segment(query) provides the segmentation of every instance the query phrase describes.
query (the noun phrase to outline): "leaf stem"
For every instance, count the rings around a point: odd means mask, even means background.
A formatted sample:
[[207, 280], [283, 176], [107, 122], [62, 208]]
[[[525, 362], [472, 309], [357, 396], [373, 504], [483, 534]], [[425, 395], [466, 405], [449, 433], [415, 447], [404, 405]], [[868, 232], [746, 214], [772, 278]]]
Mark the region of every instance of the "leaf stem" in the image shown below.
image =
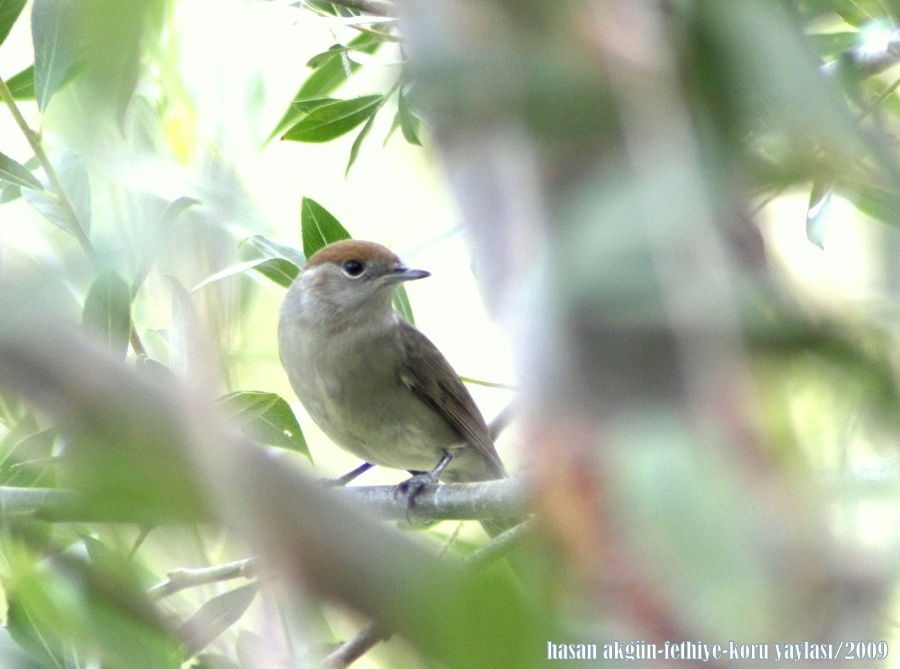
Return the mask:
[[[69, 223], [71, 231], [78, 241], [85, 254], [95, 267], [100, 268], [101, 262], [64, 188], [60, 179], [41, 142], [40, 136], [30, 127], [16, 104], [14, 97], [5, 80], [0, 76], [0, 97], [9, 109], [15, 122], [25, 137], [48, 179], [50, 186], [50, 190], [46, 191], [47, 195], [55, 199]], [[136, 328], [132, 322], [130, 337], [131, 345], [137, 355], [145, 354], [145, 350]]]
[[24, 135], [47, 177], [51, 188], [48, 194], [55, 199], [69, 222], [71, 231], [78, 241], [85, 253], [94, 264], [98, 264], [99, 260], [82, 224], [75, 211], [64, 189], [57, 173], [43, 147], [38, 134], [31, 129], [18, 107], [12, 94], [5, 80], [0, 76], [0, 98], [8, 107], [16, 123]]

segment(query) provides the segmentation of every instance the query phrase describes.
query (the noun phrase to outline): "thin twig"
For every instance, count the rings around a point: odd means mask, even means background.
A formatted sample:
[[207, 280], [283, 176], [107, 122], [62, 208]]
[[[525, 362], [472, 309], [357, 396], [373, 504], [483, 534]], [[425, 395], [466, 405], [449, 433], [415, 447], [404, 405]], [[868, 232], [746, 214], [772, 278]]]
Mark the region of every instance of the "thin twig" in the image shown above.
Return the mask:
[[488, 425], [490, 434], [492, 441], [496, 441], [499, 436], [509, 425], [512, 421], [515, 413], [513, 404], [508, 404], [505, 408], [500, 411]]
[[466, 557], [463, 561], [466, 565], [472, 568], [482, 567], [504, 557], [522, 544], [528, 534], [532, 533], [535, 522], [532, 517], [523, 522], [501, 533]]
[[38, 134], [31, 129], [18, 107], [13, 96], [4, 79], [0, 76], [0, 97], [9, 109], [17, 125], [21, 130], [47, 177], [51, 187], [50, 195], [55, 198], [63, 213], [68, 221], [72, 232], [88, 257], [96, 263], [98, 259], [96, 253], [74, 208], [63, 187], [58, 175], [42, 145]]
[[377, 622], [371, 622], [353, 638], [343, 643], [334, 651], [322, 660], [321, 666], [330, 669], [342, 669], [348, 666], [361, 657], [379, 642], [390, 638], [391, 633], [387, 631]]
[[[101, 262], [87, 234], [83, 223], [78, 216], [70, 199], [54, 167], [42, 145], [39, 135], [30, 127], [16, 104], [14, 97], [5, 80], [0, 76], [0, 98], [8, 107], [17, 125], [25, 137], [49, 181], [51, 190], [44, 192], [54, 199], [68, 221], [70, 230], [79, 243], [85, 254], [95, 267], [100, 268]], [[130, 333], [130, 343], [136, 355], [147, 354], [134, 324], [132, 323]]]
[[240, 578], [251, 578], [256, 576], [258, 563], [258, 558], [252, 557], [225, 564], [193, 569], [188, 568], [175, 570], [168, 573], [165, 580], [149, 589], [148, 593], [152, 598], [160, 599], [191, 587]]

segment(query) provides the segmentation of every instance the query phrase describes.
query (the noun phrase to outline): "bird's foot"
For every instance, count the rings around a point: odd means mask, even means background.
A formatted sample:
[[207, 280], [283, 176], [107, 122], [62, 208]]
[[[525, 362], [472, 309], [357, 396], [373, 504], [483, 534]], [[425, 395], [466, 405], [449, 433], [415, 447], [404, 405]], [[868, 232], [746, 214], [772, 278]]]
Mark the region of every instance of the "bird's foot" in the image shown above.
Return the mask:
[[428, 487], [439, 484], [438, 478], [434, 476], [432, 472], [412, 472], [413, 476], [409, 479], [399, 484], [395, 492], [395, 499], [406, 499], [406, 521], [409, 525], [418, 526], [427, 526], [432, 524], [433, 520], [418, 518], [414, 518], [413, 510], [415, 505], [415, 499]]
[[395, 493], [396, 498], [406, 498], [408, 508], [414, 507], [415, 498], [424, 491], [427, 487], [438, 483], [438, 478], [430, 472], [415, 472], [413, 476], [407, 480], [399, 484]]

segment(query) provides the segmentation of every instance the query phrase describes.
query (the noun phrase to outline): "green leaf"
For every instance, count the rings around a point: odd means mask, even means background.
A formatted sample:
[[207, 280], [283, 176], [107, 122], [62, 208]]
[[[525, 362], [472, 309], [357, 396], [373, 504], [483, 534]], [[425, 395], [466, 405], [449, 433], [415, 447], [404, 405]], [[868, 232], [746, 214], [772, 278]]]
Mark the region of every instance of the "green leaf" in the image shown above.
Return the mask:
[[84, 63], [84, 76], [89, 79], [92, 98], [91, 114], [95, 116], [105, 112], [113, 114], [120, 125], [124, 122], [125, 113], [142, 72], [141, 63], [146, 46], [155, 43], [164, 23], [166, 0], [92, 0], [68, 1], [78, 7], [78, 29], [80, 56]]
[[280, 244], [260, 235], [255, 235], [246, 240], [251, 243], [266, 257], [276, 259], [284, 259], [301, 268], [305, 264], [306, 259], [301, 251], [292, 247]]
[[358, 156], [359, 151], [363, 142], [368, 135], [374, 123], [377, 111], [371, 115], [368, 120], [358, 134], [353, 143], [350, 151], [348, 163], [345, 172], [345, 179], [347, 176], [352, 166], [355, 162]]
[[104, 269], [97, 276], [86, 297], [83, 312], [83, 326], [90, 332], [106, 343], [111, 353], [124, 358], [127, 352], [131, 327], [131, 314], [130, 291], [127, 283], [111, 269]]
[[393, 299], [393, 307], [402, 314], [407, 321], [414, 325], [415, 323], [411, 305], [405, 287], [401, 284], [396, 287]]
[[393, 135], [396, 130], [400, 127], [400, 116], [399, 111], [394, 115], [391, 126], [385, 137], [382, 145], [386, 147], [390, 139]]
[[403, 135], [407, 142], [414, 145], [421, 145], [419, 134], [422, 122], [413, 112], [409, 104], [408, 97], [401, 92], [398, 98], [398, 109], [397, 114], [400, 127]]
[[205, 603], [187, 620], [178, 628], [178, 636], [183, 639], [189, 656], [194, 656], [206, 647], [228, 628], [240, 619], [249, 607], [259, 589], [259, 583], [250, 583], [217, 596]]
[[233, 276], [246, 273], [250, 270], [256, 269], [259, 266], [269, 262], [269, 258], [259, 258], [235, 264], [217, 272], [203, 280], [192, 288], [190, 292], [195, 292], [201, 288], [218, 281]]
[[19, 163], [4, 154], [0, 151], [0, 179], [7, 182], [12, 185], [30, 189], [41, 190], [43, 185], [35, 178], [29, 170]]
[[289, 288], [300, 272], [300, 268], [290, 261], [278, 258], [264, 260], [253, 268], [255, 270], [275, 283], [285, 288]]
[[51, 98], [66, 78], [75, 63], [77, 51], [77, 33], [73, 28], [77, 23], [77, 3], [66, 0], [35, 0], [32, 10], [31, 22], [34, 51], [34, 84], [37, 102], [40, 109], [45, 110]]
[[64, 646], [60, 641], [54, 631], [43, 624], [43, 609], [49, 609], [52, 605], [41, 593], [29, 596], [10, 589], [9, 583], [4, 583], [7, 600], [6, 629], [15, 642], [33, 658], [39, 667], [65, 667], [76, 666], [73, 650]]
[[53, 454], [53, 449], [57, 434], [55, 428], [51, 428], [29, 434], [22, 439], [19, 434], [13, 439], [13, 443], [8, 443], [7, 439], [3, 439], [4, 457], [0, 466], [0, 485], [8, 486], [29, 487], [40, 485], [48, 488], [52, 483], [51, 477], [47, 473], [47, 466]]
[[294, 97], [293, 102], [270, 135], [267, 141], [279, 136], [298, 122], [304, 113], [295, 106], [300, 102], [311, 99], [327, 97], [348, 80], [348, 68], [351, 75], [359, 69], [360, 65], [352, 61], [347, 64], [342, 56], [348, 50], [358, 50], [365, 53], [373, 53], [381, 46], [382, 42], [364, 33], [357, 36], [344, 46], [334, 45], [329, 51], [310, 61], [310, 67], [315, 60], [315, 70], [306, 80]]
[[900, 196], [892, 192], [872, 186], [859, 186], [846, 196], [855, 205], [857, 209], [876, 220], [886, 224], [895, 226], [900, 225]]
[[290, 287], [306, 260], [302, 252], [295, 248], [280, 244], [260, 235], [256, 235], [245, 240], [256, 248], [264, 257], [261, 262], [254, 264], [251, 268], [283, 287]]
[[321, 248], [330, 243], [344, 239], [348, 239], [352, 237], [336, 218], [321, 205], [311, 198], [304, 197], [301, 202], [301, 231], [304, 253], [308, 259]]
[[0, 0], [0, 45], [4, 42], [22, 11], [26, 3], [26, 0]]
[[77, 155], [70, 151], [66, 151], [62, 155], [55, 168], [78, 222], [72, 220], [67, 210], [61, 206], [57, 197], [44, 190], [23, 190], [24, 199], [51, 222], [67, 232], [78, 237], [74, 227], [80, 226], [85, 233], [89, 232], [91, 219], [91, 201], [89, 177], [87, 171]]
[[0, 189], [0, 205], [17, 199], [22, 196], [21, 188], [17, 186], [8, 185]]
[[330, 141], [347, 133], [367, 120], [371, 115], [375, 113], [382, 103], [383, 95], [370, 95], [348, 100], [338, 100], [319, 106], [303, 118], [288, 131], [282, 138], [286, 140], [314, 143], [320, 143]]
[[853, 49], [859, 45], [861, 41], [861, 33], [854, 31], [845, 31], [843, 32], [835, 32], [815, 34], [809, 34], [806, 36], [816, 53], [823, 57], [833, 57]]
[[35, 98], [34, 66], [31, 65], [8, 79], [6, 83], [15, 100], [34, 100]]
[[64, 151], [61, 155], [56, 166], [57, 173], [67, 196], [76, 214], [85, 233], [89, 232], [92, 218], [90, 181], [88, 172], [81, 158], [74, 151]]
[[257, 391], [240, 391], [223, 396], [220, 400], [226, 413], [248, 437], [259, 443], [298, 452], [312, 459], [299, 424], [289, 404], [277, 394]]

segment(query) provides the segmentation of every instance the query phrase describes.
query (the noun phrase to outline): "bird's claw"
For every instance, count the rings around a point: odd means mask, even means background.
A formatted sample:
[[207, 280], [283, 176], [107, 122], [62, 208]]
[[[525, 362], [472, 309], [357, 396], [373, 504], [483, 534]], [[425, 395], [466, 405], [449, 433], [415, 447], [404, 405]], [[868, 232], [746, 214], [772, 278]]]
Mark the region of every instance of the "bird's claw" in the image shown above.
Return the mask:
[[398, 485], [395, 495], [397, 497], [405, 497], [410, 508], [414, 505], [415, 498], [430, 485], [434, 485], [438, 483], [438, 479], [430, 472], [420, 472]]
[[438, 478], [429, 472], [420, 472], [415, 474], [407, 480], [399, 484], [395, 492], [395, 499], [405, 498], [407, 506], [406, 511], [406, 520], [410, 525], [419, 524], [430, 525], [433, 521], [412, 518], [412, 511], [415, 504], [415, 500], [424, 490], [430, 486], [438, 484]]

